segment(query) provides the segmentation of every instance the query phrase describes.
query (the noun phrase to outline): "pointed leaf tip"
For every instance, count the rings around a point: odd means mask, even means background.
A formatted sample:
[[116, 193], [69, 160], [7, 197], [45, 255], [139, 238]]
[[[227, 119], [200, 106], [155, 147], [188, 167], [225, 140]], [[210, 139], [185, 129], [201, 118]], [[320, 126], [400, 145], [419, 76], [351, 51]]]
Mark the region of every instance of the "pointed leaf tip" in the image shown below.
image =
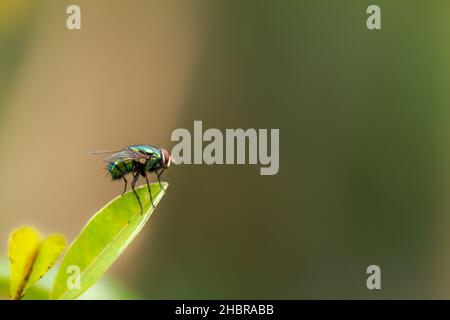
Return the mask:
[[[54, 282], [50, 299], [75, 299], [92, 286], [107, 270], [126, 248], [144, 226], [154, 210], [150, 202], [147, 185], [136, 188], [143, 207], [142, 213], [134, 193], [130, 191], [122, 196], [118, 196], [97, 212], [87, 223], [81, 232], [69, 247], [62, 261]], [[154, 183], [150, 185], [154, 204], [157, 205], [165, 193], [158, 183]], [[162, 182], [163, 188], [167, 189], [168, 183]]]

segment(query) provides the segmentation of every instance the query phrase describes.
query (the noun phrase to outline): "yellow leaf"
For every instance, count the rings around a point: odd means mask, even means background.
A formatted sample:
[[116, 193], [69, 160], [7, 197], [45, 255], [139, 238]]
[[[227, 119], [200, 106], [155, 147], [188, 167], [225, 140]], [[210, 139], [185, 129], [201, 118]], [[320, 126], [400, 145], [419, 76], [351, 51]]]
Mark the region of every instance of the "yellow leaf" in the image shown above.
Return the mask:
[[54, 264], [62, 253], [66, 246], [66, 241], [63, 235], [56, 234], [46, 237], [41, 243], [39, 249], [30, 274], [25, 285], [23, 290], [23, 294], [37, 281], [44, 276], [47, 272]]
[[22, 295], [23, 289], [30, 273], [39, 248], [40, 238], [39, 233], [31, 227], [22, 227], [13, 231], [10, 235], [8, 252], [10, 264], [11, 281], [10, 286], [10, 292], [13, 299], [19, 299]]
[[39, 233], [31, 227], [22, 227], [13, 231], [10, 236], [9, 245], [9, 254], [11, 277], [11, 295], [13, 299], [20, 299], [32, 285], [42, 277], [55, 263], [66, 246], [66, 241], [63, 235], [50, 235], [41, 241]]

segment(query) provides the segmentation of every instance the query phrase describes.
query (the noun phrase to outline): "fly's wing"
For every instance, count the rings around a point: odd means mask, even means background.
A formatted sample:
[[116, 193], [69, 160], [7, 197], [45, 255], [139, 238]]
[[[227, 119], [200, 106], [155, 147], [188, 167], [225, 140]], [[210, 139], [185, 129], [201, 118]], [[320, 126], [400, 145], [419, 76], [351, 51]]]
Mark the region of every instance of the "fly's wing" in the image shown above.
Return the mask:
[[114, 162], [119, 162], [129, 160], [136, 160], [138, 161], [143, 160], [147, 160], [148, 157], [145, 154], [134, 152], [130, 150], [124, 150], [117, 152], [106, 158], [104, 161], [109, 163]]
[[118, 152], [125, 151], [134, 151], [129, 148], [131, 147], [127, 147], [119, 150], [110, 150], [92, 151], [89, 153], [92, 155], [111, 154], [120, 153]]
[[91, 151], [90, 154], [93, 155], [107, 154], [111, 154], [119, 152], [119, 150], [114, 150], [116, 151]]

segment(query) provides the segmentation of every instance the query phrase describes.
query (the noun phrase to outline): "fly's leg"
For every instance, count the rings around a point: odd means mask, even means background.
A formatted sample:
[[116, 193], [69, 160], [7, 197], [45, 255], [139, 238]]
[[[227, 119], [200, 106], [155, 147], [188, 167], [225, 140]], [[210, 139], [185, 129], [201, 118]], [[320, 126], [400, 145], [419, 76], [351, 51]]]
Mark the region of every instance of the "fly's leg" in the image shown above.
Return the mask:
[[122, 195], [126, 192], [127, 188], [127, 182], [128, 182], [126, 178], [124, 177], [126, 176], [122, 176], [123, 179], [125, 183], [123, 193], [122, 191]]
[[120, 166], [116, 165], [115, 168], [117, 168], [121, 174], [124, 181], [125, 182], [124, 189], [121, 195], [124, 195], [125, 191], [126, 193], [127, 185], [127, 179], [125, 177], [126, 171], [123, 171], [121, 167], [120, 169]]
[[139, 173], [137, 171], [133, 177], [132, 184], [131, 182], [131, 187], [137, 199], [140, 206], [141, 211], [141, 215], [143, 212], [143, 208], [139, 197], [135, 189], [135, 185], [139, 177]]
[[151, 190], [147, 175], [145, 172], [144, 174], [147, 184], [149, 194], [152, 206], [153, 206], [154, 209], [155, 207], [155, 206], [153, 202], [152, 193], [151, 195]]
[[160, 178], [163, 172], [164, 172], [164, 168], [162, 169], [161, 170], [161, 171], [157, 173], [157, 176], [158, 182], [161, 188], [164, 192], [166, 192], [165, 188], [162, 186]]

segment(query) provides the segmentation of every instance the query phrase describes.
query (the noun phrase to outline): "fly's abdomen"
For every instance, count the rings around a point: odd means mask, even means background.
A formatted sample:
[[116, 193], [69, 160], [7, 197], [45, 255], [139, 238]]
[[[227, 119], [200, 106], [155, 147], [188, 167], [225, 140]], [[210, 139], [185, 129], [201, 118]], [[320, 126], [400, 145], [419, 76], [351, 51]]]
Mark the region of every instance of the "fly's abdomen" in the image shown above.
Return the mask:
[[108, 164], [107, 169], [110, 174], [111, 174], [113, 180], [114, 179], [119, 179], [123, 177], [124, 175], [133, 171], [133, 161], [129, 160], [131, 161], [122, 161], [112, 162]]

